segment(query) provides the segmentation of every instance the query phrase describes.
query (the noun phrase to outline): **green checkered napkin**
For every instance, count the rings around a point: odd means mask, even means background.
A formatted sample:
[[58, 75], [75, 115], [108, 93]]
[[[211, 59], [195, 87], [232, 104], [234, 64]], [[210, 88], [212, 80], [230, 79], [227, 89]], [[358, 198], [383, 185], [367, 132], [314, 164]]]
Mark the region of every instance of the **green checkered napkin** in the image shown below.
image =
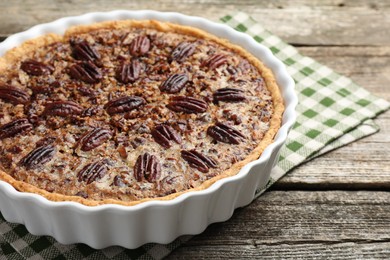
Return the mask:
[[[271, 179], [268, 185], [257, 192], [257, 196], [264, 192], [267, 188], [293, 168], [310, 159], [363, 137], [377, 132], [380, 128], [370, 119], [390, 108], [389, 103], [372, 95], [364, 89], [356, 85], [348, 78], [340, 75], [310, 58], [300, 55], [297, 50], [263, 28], [247, 14], [241, 12], [221, 18], [222, 22], [238, 30], [253, 36], [255, 40], [270, 48], [275, 55], [286, 64], [289, 74], [294, 78], [299, 99], [299, 104], [297, 108], [298, 116], [297, 122], [291, 131], [287, 143], [281, 152], [280, 160], [271, 175]], [[112, 247], [102, 250], [95, 250], [83, 244], [67, 245], [62, 245], [56, 242], [53, 238], [45, 236], [34, 236], [28, 233], [23, 225], [7, 223], [0, 214], [0, 259], [17, 259], [30, 258], [34, 259], [99, 258], [130, 259], [128, 258], [160, 259], [192, 237], [184, 236], [167, 245], [148, 244], [134, 250], [127, 250], [120, 247]]]

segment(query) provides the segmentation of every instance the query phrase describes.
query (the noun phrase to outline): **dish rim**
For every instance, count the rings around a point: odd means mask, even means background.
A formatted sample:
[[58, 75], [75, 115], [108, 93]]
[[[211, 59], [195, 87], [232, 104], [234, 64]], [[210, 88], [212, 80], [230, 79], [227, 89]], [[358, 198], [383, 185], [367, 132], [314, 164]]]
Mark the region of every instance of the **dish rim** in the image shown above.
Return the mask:
[[[214, 22], [200, 17], [190, 16], [174, 12], [162, 12], [150, 10], [139, 10], [135, 11], [123, 10], [117, 10], [108, 12], [96, 12], [88, 13], [78, 16], [64, 17], [48, 23], [45, 23], [34, 26], [27, 30], [10, 36], [0, 44], [0, 56], [3, 56], [7, 50], [19, 45], [26, 40], [33, 38], [52, 32], [60, 35], [64, 34], [65, 30], [74, 25], [89, 24], [103, 21], [132, 19], [137, 20], [152, 20], [165, 21], [190, 26], [204, 30], [216, 36], [215, 31], [219, 34], [230, 35], [229, 41], [242, 47], [264, 63], [272, 71], [281, 90], [280, 84], [285, 86], [281, 92], [285, 105], [285, 109], [282, 119], [282, 124], [274, 137], [274, 141], [265, 148], [259, 159], [253, 161], [247, 164], [235, 175], [223, 178], [217, 181], [205, 189], [194, 191], [189, 191], [169, 200], [151, 200], [142, 202], [138, 204], [129, 206], [116, 204], [107, 204], [92, 206], [85, 205], [74, 201], [51, 201], [40, 195], [32, 193], [18, 191], [10, 184], [4, 181], [0, 181], [0, 188], [5, 190], [10, 198], [15, 199], [33, 199], [42, 206], [47, 207], [73, 207], [79, 210], [90, 213], [99, 211], [112, 210], [127, 211], [131, 212], [156, 206], [170, 206], [181, 203], [191, 197], [210, 195], [215, 192], [227, 183], [237, 181], [243, 178], [250, 173], [250, 169], [256, 165], [262, 164], [269, 160], [274, 149], [284, 143], [287, 138], [288, 131], [294, 123], [296, 118], [295, 108], [298, 102], [297, 97], [294, 92], [294, 82], [291, 78], [282, 62], [276, 58], [268, 48], [257, 42], [251, 36], [235, 30], [227, 25]], [[247, 46], [242, 45], [249, 45], [252, 50], [248, 50]], [[231, 40], [236, 36], [236, 40]], [[253, 53], [253, 50], [259, 53]]]

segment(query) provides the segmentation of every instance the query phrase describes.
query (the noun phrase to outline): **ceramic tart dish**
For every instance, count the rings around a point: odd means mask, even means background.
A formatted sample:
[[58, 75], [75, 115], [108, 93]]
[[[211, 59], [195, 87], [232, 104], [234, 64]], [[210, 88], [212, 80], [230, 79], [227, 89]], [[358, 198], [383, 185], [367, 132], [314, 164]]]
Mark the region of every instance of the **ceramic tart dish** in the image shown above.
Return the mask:
[[51, 23], [36, 26], [24, 32], [11, 36], [0, 45], [0, 211], [9, 222], [23, 223], [32, 234], [52, 236], [62, 243], [84, 243], [96, 248], [118, 245], [133, 249], [147, 242], [168, 243], [180, 235], [201, 233], [210, 223], [227, 220], [235, 209], [251, 202], [257, 189], [266, 185], [272, 168], [277, 160], [279, 151], [295, 119], [296, 98], [293, 83], [282, 64], [264, 47], [251, 38], [228, 27], [199, 18], [173, 13], [163, 13], [152, 11], [115, 11], [106, 13], [95, 13], [60, 19]]

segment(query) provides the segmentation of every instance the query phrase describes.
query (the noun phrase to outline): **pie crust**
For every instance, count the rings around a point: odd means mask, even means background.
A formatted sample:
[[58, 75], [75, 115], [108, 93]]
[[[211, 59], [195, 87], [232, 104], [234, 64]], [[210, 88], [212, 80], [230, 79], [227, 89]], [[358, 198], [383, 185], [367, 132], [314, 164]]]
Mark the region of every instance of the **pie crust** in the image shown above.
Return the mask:
[[[224, 178], [237, 174], [244, 165], [259, 158], [259, 157], [266, 147], [273, 142], [274, 137], [281, 124], [284, 109], [283, 100], [280, 93], [273, 74], [264, 64], [244, 49], [225, 40], [212, 35], [196, 28], [169, 23], [150, 20], [141, 21], [129, 20], [127, 21], [113, 21], [98, 23], [90, 25], [82, 25], [69, 28], [63, 36], [53, 34], [49, 34], [27, 41], [20, 46], [14, 48], [6, 53], [0, 60], [0, 71], [3, 72], [8, 70], [22, 61], [32, 53], [41, 47], [57, 43], [67, 42], [74, 37], [81, 35], [93, 33], [100, 30], [116, 31], [127, 30], [130, 28], [137, 28], [141, 30], [154, 30], [158, 32], [167, 34], [171, 33], [200, 39], [207, 44], [211, 43], [215, 44], [225, 50], [228, 50], [247, 61], [256, 69], [263, 80], [266, 87], [272, 100], [272, 114], [268, 123], [268, 129], [252, 150], [242, 159], [234, 163], [228, 168], [205, 180], [195, 187], [190, 187], [167, 195], [130, 200], [123, 200], [110, 198], [98, 200], [62, 194], [55, 192], [51, 192], [15, 178], [7, 173], [0, 161], [0, 179], [9, 183], [18, 190], [22, 192], [29, 192], [41, 195], [46, 198], [53, 201], [73, 201], [92, 206], [108, 204], [132, 205], [151, 200], [170, 200], [186, 192], [204, 190], [217, 181]], [[128, 160], [129, 154], [125, 160], [129, 163], [131, 168], [136, 162], [135, 158]], [[0, 149], [3, 149], [3, 138], [1, 145]], [[190, 166], [188, 170], [194, 170]], [[143, 178], [142, 182], [147, 182]], [[4, 126], [3, 121], [0, 125]], [[19, 104], [16, 106], [25, 106]], [[212, 121], [210, 125], [216, 122]], [[175, 93], [174, 96], [179, 94]]]

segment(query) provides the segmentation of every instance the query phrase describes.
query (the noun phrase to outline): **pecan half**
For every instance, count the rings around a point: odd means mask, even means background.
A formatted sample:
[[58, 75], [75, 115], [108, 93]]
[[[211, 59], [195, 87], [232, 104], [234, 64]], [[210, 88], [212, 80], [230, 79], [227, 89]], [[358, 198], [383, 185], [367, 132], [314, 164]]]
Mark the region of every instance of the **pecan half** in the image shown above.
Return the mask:
[[181, 43], [176, 46], [176, 47], [172, 52], [169, 58], [169, 62], [175, 61], [180, 62], [184, 61], [187, 58], [192, 55], [195, 50], [195, 44], [188, 42], [181, 42]]
[[226, 63], [228, 62], [227, 57], [223, 54], [214, 54], [207, 59], [202, 62], [201, 66], [203, 67], [207, 67], [212, 70], [217, 68], [221, 66]]
[[137, 80], [141, 74], [142, 66], [141, 62], [136, 59], [133, 59], [130, 63], [124, 62], [119, 67], [116, 72], [116, 76], [117, 80], [124, 84], [131, 83]]
[[94, 128], [94, 129], [85, 133], [80, 139], [78, 143], [82, 151], [89, 151], [101, 145], [105, 142], [112, 137], [112, 134], [109, 130], [101, 128]]
[[72, 56], [76, 59], [81, 60], [92, 61], [100, 58], [101, 57], [99, 52], [86, 41], [85, 40], [77, 43], [73, 42], [71, 42], [72, 49]]
[[181, 153], [181, 157], [186, 161], [187, 161], [190, 167], [195, 168], [204, 173], [207, 173], [209, 170], [209, 168], [216, 168], [217, 166], [217, 162], [212, 158], [204, 155], [197, 151], [193, 149], [194, 150], [182, 150]]
[[21, 119], [17, 119], [8, 123], [5, 124], [0, 127], [0, 140], [6, 138], [12, 137], [17, 135], [18, 134], [24, 133], [30, 131], [34, 127], [30, 123], [27, 118], [23, 118]]
[[229, 126], [219, 122], [217, 122], [214, 126], [210, 126], [207, 130], [207, 134], [217, 141], [218, 141], [231, 144], [238, 144], [243, 140], [245, 139], [245, 136], [235, 129]]
[[206, 111], [208, 107], [208, 105], [205, 101], [198, 99], [190, 97], [182, 96], [174, 96], [176, 97], [172, 97], [168, 105], [166, 106], [171, 110], [176, 112], [193, 113], [202, 113]]
[[29, 59], [22, 62], [20, 68], [25, 72], [30, 75], [36, 76], [45, 75], [51, 74], [54, 70], [54, 68], [53, 67], [42, 62], [38, 62], [38, 61], [31, 59]]
[[111, 115], [119, 113], [127, 112], [139, 107], [147, 102], [142, 97], [136, 96], [124, 96], [126, 97], [121, 97], [111, 100], [104, 105], [105, 110], [106, 109], [107, 113]]
[[78, 104], [72, 101], [56, 101], [49, 103], [45, 104], [45, 108], [43, 112], [43, 115], [48, 115], [66, 117], [72, 115], [80, 115], [83, 111], [83, 107], [82, 107]]
[[100, 179], [107, 173], [108, 169], [107, 164], [106, 166], [106, 161], [105, 159], [93, 162], [86, 165], [79, 171], [77, 175], [79, 183], [80, 182], [86, 182], [86, 184], [89, 184], [96, 180]]
[[4, 84], [0, 83], [0, 99], [11, 103], [15, 105], [20, 104], [27, 104], [30, 99], [30, 98], [29, 94], [25, 91], [13, 86], [6, 84]]
[[56, 148], [55, 147], [51, 145], [46, 145], [48, 146], [41, 146], [33, 150], [23, 158], [20, 162], [20, 164], [29, 170], [31, 169], [35, 169], [45, 164], [51, 160], [54, 156], [56, 152]]
[[83, 62], [76, 64], [72, 65], [69, 69], [69, 74], [72, 78], [86, 82], [91, 84], [98, 83], [102, 79], [102, 75], [100, 69], [93, 63], [89, 61], [85, 62]]
[[221, 88], [214, 92], [213, 95], [214, 102], [222, 101], [227, 102], [238, 102], [246, 100], [246, 98], [243, 90], [234, 88]]
[[161, 84], [159, 88], [161, 92], [166, 92], [171, 94], [179, 92], [180, 90], [184, 88], [189, 79], [188, 79], [187, 75], [183, 74], [172, 74]]
[[139, 155], [134, 166], [134, 176], [137, 181], [142, 181], [144, 177], [147, 181], [151, 182], [155, 182], [160, 177], [161, 173], [161, 166], [156, 156], [155, 155], [151, 155], [148, 153], [146, 153], [142, 155]]
[[130, 54], [134, 56], [141, 56], [148, 52], [150, 48], [150, 41], [148, 37], [142, 35], [134, 38], [130, 44], [129, 49], [130, 50]]
[[162, 146], [166, 148], [172, 147], [171, 146], [171, 141], [173, 141], [179, 144], [181, 143], [181, 138], [179, 134], [170, 126], [165, 124], [159, 124], [161, 125], [157, 125], [152, 131], [151, 134], [156, 142]]

